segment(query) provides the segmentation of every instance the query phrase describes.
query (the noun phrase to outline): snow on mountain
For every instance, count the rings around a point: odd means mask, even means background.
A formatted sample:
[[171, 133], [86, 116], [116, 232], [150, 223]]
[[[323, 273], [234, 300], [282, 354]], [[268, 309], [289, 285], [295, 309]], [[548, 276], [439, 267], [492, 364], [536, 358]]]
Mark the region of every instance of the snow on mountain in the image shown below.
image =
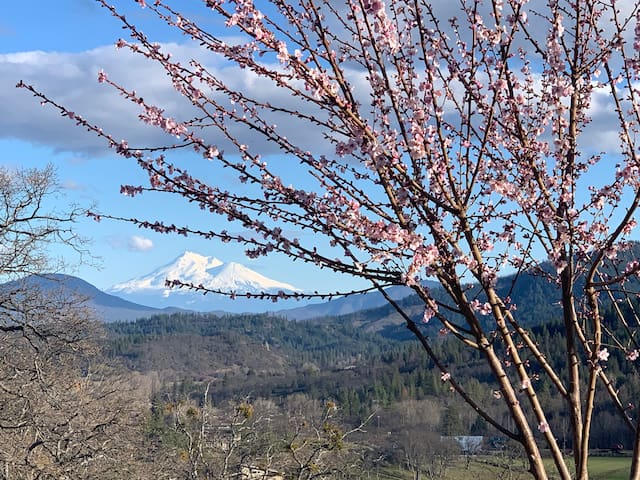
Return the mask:
[[262, 291], [271, 292], [276, 292], [280, 290], [290, 292], [302, 291], [301, 290], [289, 284], [270, 279], [238, 263], [230, 262], [208, 270], [211, 277], [207, 283], [202, 283], [209, 288], [226, 291], [246, 292], [257, 293]]
[[196, 285], [202, 285], [206, 288], [228, 292], [257, 294], [263, 292], [273, 293], [284, 291], [289, 293], [302, 291], [293, 285], [268, 278], [240, 264], [232, 262], [225, 263], [216, 258], [187, 251], [170, 263], [155, 270], [150, 273], [112, 286], [107, 291], [131, 300], [154, 305], [170, 305], [199, 309], [220, 308], [225, 299], [218, 295], [207, 295], [184, 288], [167, 288], [165, 284], [166, 280], [178, 280]]
[[223, 265], [223, 262], [214, 257], [208, 257], [192, 252], [187, 251], [170, 263], [156, 269], [150, 273], [142, 276], [131, 279], [125, 282], [114, 285], [108, 289], [109, 292], [130, 294], [140, 292], [147, 292], [162, 291], [164, 296], [169, 296], [169, 291], [165, 284], [166, 280], [178, 279], [198, 285], [207, 283], [212, 278], [208, 271], [213, 268]]

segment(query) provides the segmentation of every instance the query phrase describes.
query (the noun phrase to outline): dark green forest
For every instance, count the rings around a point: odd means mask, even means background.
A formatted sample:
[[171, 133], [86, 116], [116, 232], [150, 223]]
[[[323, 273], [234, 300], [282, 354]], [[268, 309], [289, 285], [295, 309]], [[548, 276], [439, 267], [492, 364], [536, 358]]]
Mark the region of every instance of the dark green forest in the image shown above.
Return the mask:
[[[448, 387], [421, 347], [401, 325], [374, 326], [381, 316], [378, 308], [369, 318], [367, 312], [303, 322], [293, 322], [271, 315], [217, 315], [185, 313], [157, 316], [129, 323], [107, 323], [108, 339], [105, 348], [111, 358], [121, 362], [128, 370], [146, 373], [155, 372], [159, 381], [154, 393], [155, 403], [173, 402], [185, 399], [202, 403], [206, 387], [208, 400], [216, 404], [244, 399], [268, 399], [282, 405], [295, 395], [324, 402], [331, 401], [338, 405], [345, 420], [353, 425], [374, 417], [378, 427], [387, 423], [391, 427], [397, 419], [399, 406], [417, 402], [432, 410], [423, 414], [439, 420], [427, 427], [438, 435], [479, 435], [493, 437], [497, 435], [484, 420], [470, 411]], [[495, 382], [478, 353], [424, 325], [425, 334], [429, 336], [437, 353], [442, 355], [450, 373], [498, 419], [508, 416], [495, 390]], [[593, 434], [593, 447], [605, 449], [619, 443], [630, 444], [629, 434], [604, 395], [597, 403], [599, 407]], [[632, 362], [626, 361], [618, 350], [612, 348], [607, 366], [624, 398], [640, 398], [640, 380]], [[563, 352], [563, 328], [558, 319], [533, 326], [530, 332], [544, 350], [556, 354], [548, 360], [561, 370], [566, 361]], [[555, 432], [568, 432], [562, 401], [552, 394], [553, 389], [531, 364], [531, 378], [542, 401], [556, 412], [550, 419]], [[549, 318], [545, 306], [538, 318]], [[563, 439], [566, 448], [571, 448], [568, 439]], [[508, 352], [504, 352], [504, 362], [508, 364]], [[530, 314], [533, 319], [536, 315], [534, 308]]]

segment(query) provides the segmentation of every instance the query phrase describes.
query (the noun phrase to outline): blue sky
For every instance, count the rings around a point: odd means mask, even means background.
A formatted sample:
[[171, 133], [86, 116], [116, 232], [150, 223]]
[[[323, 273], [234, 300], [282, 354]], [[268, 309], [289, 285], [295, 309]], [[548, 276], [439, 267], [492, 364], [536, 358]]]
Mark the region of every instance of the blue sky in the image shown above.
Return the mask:
[[[146, 184], [146, 178], [135, 164], [117, 156], [94, 136], [78, 128], [51, 109], [42, 106], [24, 90], [14, 88], [19, 79], [32, 84], [60, 103], [102, 126], [116, 138], [135, 138], [140, 144], [149, 145], [158, 140], [158, 130], [141, 124], [136, 119], [138, 111], [96, 79], [102, 68], [117, 82], [129, 88], [144, 89], [144, 99], [159, 105], [179, 109], [185, 102], [176, 102], [176, 94], [157, 67], [113, 46], [118, 38], [127, 36], [116, 19], [93, 0], [58, 0], [54, 2], [6, 2], [0, 21], [0, 101], [4, 115], [0, 115], [0, 163], [12, 166], [43, 166], [50, 162], [56, 166], [65, 194], [60, 203], [73, 202], [85, 207], [96, 204], [96, 210], [118, 216], [135, 217], [151, 220], [162, 219], [209, 228], [228, 228], [220, 218], [200, 216], [198, 210], [182, 204], [177, 197], [140, 197], [129, 199], [119, 194], [120, 184]], [[102, 289], [138, 276], [169, 262], [186, 250], [242, 263], [262, 274], [307, 290], [336, 291], [365, 285], [279, 256], [251, 260], [245, 258], [242, 247], [212, 241], [154, 234], [126, 223], [108, 222], [96, 223], [87, 219], [78, 224], [78, 233], [92, 239], [91, 249], [99, 259], [100, 270], [91, 265], [81, 265], [73, 272]], [[587, 148], [611, 152], [619, 150], [615, 116], [607, 93], [597, 92], [591, 110], [593, 121], [583, 136]], [[149, 12], [132, 0], [113, 0], [116, 5], [153, 40], [163, 43], [176, 57], [188, 59], [202, 52], [174, 32], [147, 21]], [[283, 95], [244, 72], [230, 67], [212, 58], [207, 58], [217, 75], [234, 88], [260, 91], [261, 95]], [[230, 189], [243, 188], [225, 171], [201, 168], [195, 156], [185, 155], [179, 158], [180, 163]], [[279, 126], [295, 141], [296, 137], [315, 150], [328, 148], [319, 134], [299, 127], [285, 119]], [[204, 10], [197, 10], [190, 16], [211, 31], [222, 29], [222, 25]], [[244, 142], [254, 146], [271, 161], [286, 162], [271, 146], [261, 144], [257, 137]], [[612, 164], [605, 162], [598, 174], [612, 174]], [[200, 2], [176, 2], [191, 8]], [[276, 100], [282, 103], [293, 99], [281, 96]], [[295, 169], [291, 168], [292, 178], [288, 181], [296, 181]]]
[[[14, 88], [21, 79], [36, 86], [70, 108], [124, 136], [134, 127], [144, 140], [156, 134], [146, 128], [121, 121], [131, 112], [122, 100], [96, 82], [98, 71], [102, 69], [131, 85], [143, 82], [161, 101], [172, 97], [165, 84], [155, 89], [151, 66], [141, 66], [138, 61], [115, 49], [114, 44], [120, 36], [125, 36], [118, 22], [92, 0], [59, 0], [54, 2], [9, 2], [4, 6], [0, 26], [0, 99], [5, 109], [0, 128], [0, 163], [11, 166], [43, 166], [49, 163], [55, 164], [64, 192], [60, 204], [74, 203], [84, 206], [96, 205], [97, 210], [121, 216], [136, 216], [144, 219], [173, 217], [191, 224], [210, 220], [198, 216], [193, 208], [186, 208], [174, 199], [141, 198], [129, 199], [119, 194], [120, 185], [144, 183], [145, 178], [136, 165], [118, 157], [94, 137], [75, 127], [50, 109], [44, 108], [24, 90]], [[241, 247], [196, 239], [161, 235], [139, 229], [129, 224], [106, 221], [99, 223], [86, 219], [77, 224], [77, 232], [91, 239], [91, 249], [98, 258], [99, 269], [92, 265], [82, 265], [70, 271], [101, 288], [141, 275], [172, 260], [186, 250], [242, 263], [266, 276], [291, 283], [302, 289], [331, 291], [351, 285], [351, 281], [278, 257], [248, 260]], [[124, 7], [130, 20], [144, 23], [146, 12], [131, 0], [114, 2]], [[145, 33], [158, 42], [182, 42], [172, 32], [145, 27]], [[176, 45], [176, 51], [188, 54], [189, 45]], [[72, 265], [78, 258], [65, 251]], [[218, 181], [232, 183], [232, 179], [222, 175]], [[210, 28], [220, 28], [212, 22]]]

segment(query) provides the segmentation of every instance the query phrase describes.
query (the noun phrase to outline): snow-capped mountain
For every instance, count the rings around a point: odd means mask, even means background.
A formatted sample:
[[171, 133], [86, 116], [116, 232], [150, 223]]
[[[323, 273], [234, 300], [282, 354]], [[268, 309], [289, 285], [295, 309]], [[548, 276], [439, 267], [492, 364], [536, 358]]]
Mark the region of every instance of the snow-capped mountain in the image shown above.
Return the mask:
[[222, 261], [214, 257], [209, 257], [187, 251], [170, 263], [154, 270], [150, 273], [142, 276], [131, 279], [125, 282], [114, 285], [108, 289], [109, 292], [116, 293], [133, 294], [141, 292], [161, 292], [165, 296], [169, 296], [171, 291], [165, 286], [166, 280], [172, 280], [177, 279], [197, 285], [201, 284], [208, 286], [209, 282], [214, 278], [209, 272], [210, 270], [224, 265]]
[[[155, 270], [150, 273], [112, 286], [106, 291], [131, 301], [159, 307], [173, 306], [184, 308], [207, 311], [219, 310], [232, 311], [262, 311], [266, 309], [258, 303], [231, 300], [224, 296], [211, 294], [206, 295], [186, 288], [168, 288], [165, 280], [178, 280], [196, 285], [203, 285], [205, 288], [227, 292], [258, 294], [262, 292], [275, 293], [282, 291], [289, 293], [302, 291], [293, 285], [268, 278], [238, 263], [230, 262], [226, 263], [216, 258], [187, 251], [170, 263]], [[270, 301], [270, 310], [274, 306]]]

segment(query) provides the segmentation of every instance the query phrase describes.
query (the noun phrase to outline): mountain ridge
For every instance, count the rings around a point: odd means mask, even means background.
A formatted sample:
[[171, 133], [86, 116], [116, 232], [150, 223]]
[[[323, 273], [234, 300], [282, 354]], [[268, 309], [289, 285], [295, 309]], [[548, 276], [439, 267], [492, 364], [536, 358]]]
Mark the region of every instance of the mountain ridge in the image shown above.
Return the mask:
[[106, 322], [119, 321], [130, 321], [155, 315], [182, 312], [186, 310], [175, 307], [157, 308], [146, 305], [134, 303], [117, 296], [106, 293], [90, 283], [78, 277], [60, 273], [45, 273], [38, 275], [30, 275], [22, 279], [10, 281], [0, 285], [0, 290], [38, 289], [44, 292], [54, 292], [61, 291], [85, 300], [85, 304], [92, 310], [99, 320]]
[[[52, 281], [66, 278], [67, 287], [71, 287], [90, 299], [95, 311], [106, 321], [126, 321], [166, 313], [181, 311], [205, 312], [224, 315], [242, 313], [266, 313], [292, 320], [309, 320], [315, 318], [340, 317], [347, 322], [352, 321], [370, 330], [385, 331], [396, 336], [403, 328], [404, 322], [379, 292], [352, 295], [320, 303], [302, 302], [295, 300], [280, 300], [275, 303], [268, 299], [260, 299], [258, 294], [254, 294], [254, 298], [246, 299], [239, 296], [234, 300], [222, 295], [206, 294], [188, 289], [168, 289], [160, 279], [164, 275], [173, 275], [187, 272], [192, 281], [199, 279], [210, 280], [221, 275], [221, 284], [242, 286], [242, 282], [234, 283], [238, 277], [251, 278], [254, 272], [239, 264], [223, 262], [215, 257], [208, 257], [188, 251], [175, 260], [145, 276], [139, 277], [141, 285], [152, 285], [156, 287], [140, 294], [128, 294], [102, 291], [81, 279], [67, 275], [50, 274], [48, 280]], [[561, 313], [558, 304], [560, 293], [558, 286], [542, 275], [533, 271], [525, 271], [499, 277], [496, 287], [501, 296], [510, 296], [512, 304], [517, 306], [517, 317], [523, 326], [537, 325], [543, 319], [554, 319]], [[409, 287], [394, 286], [387, 289], [387, 294], [402, 306], [416, 322], [421, 322], [424, 306]], [[447, 302], [446, 295], [434, 281], [425, 282], [439, 301]], [[640, 244], [634, 244], [634, 248], [625, 254], [625, 259], [640, 257]], [[485, 301], [477, 286], [472, 286], [468, 292], [469, 297]], [[294, 286], [281, 282], [273, 281], [278, 286]], [[167, 290], [181, 294], [162, 295]], [[640, 282], [635, 281], [636, 286], [640, 289]], [[548, 266], [544, 262], [540, 268]], [[264, 281], [261, 286], [266, 290]]]

